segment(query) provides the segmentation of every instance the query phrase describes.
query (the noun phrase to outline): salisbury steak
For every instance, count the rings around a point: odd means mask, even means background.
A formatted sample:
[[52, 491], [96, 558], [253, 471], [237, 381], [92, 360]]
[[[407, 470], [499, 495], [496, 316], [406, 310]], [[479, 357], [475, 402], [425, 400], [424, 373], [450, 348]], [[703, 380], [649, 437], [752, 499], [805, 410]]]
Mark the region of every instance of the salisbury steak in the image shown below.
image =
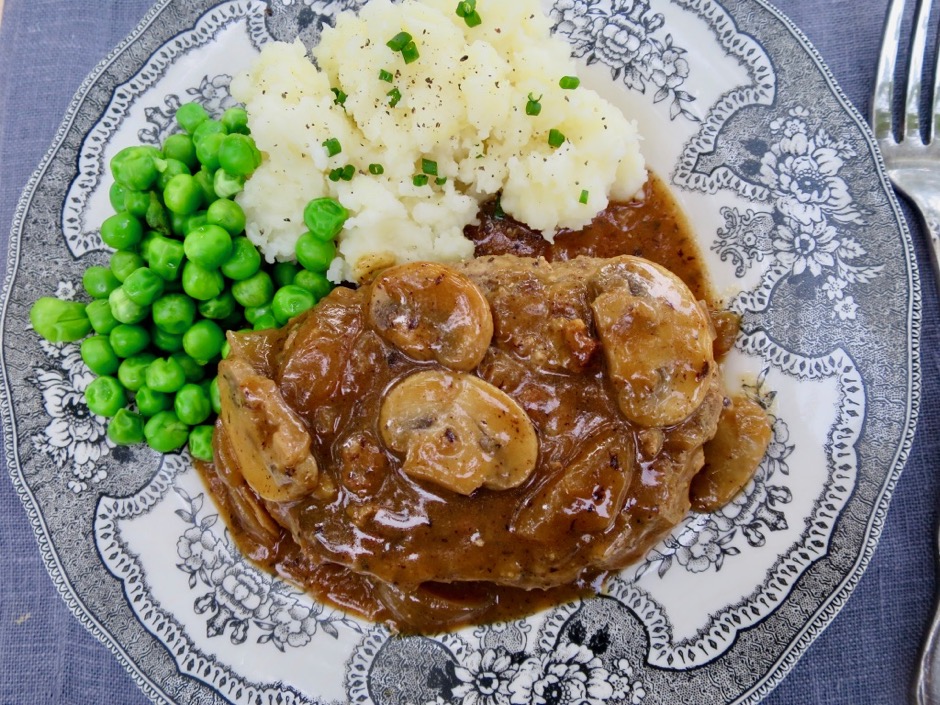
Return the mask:
[[[426, 630], [485, 615], [495, 597], [479, 584], [533, 590], [589, 582], [638, 558], [689, 511], [689, 484], [703, 465], [703, 444], [714, 436], [724, 399], [713, 351], [714, 331], [707, 310], [678, 278], [657, 264], [632, 256], [554, 262], [506, 255], [482, 258], [454, 266], [417, 262], [390, 268], [358, 290], [339, 288], [283, 330], [231, 335], [232, 353], [220, 366], [222, 411], [217, 429], [217, 487], [230, 495], [229, 507], [245, 531], [268, 535], [271, 554], [285, 551], [279, 541], [296, 544], [290, 568], [280, 570], [312, 588], [318, 574], [356, 584], [356, 598], [337, 597], [336, 585], [317, 592], [375, 617]], [[472, 599], [452, 587], [456, 583], [472, 586]]]

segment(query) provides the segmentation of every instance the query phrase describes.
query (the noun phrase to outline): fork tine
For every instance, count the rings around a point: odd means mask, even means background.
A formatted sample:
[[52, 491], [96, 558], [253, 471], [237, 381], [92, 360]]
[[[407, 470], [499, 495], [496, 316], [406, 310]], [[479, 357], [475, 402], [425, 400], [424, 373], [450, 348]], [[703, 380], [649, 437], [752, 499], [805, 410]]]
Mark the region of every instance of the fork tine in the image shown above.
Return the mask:
[[900, 42], [901, 22], [904, 10], [905, 0], [892, 0], [885, 26], [884, 37], [878, 64], [875, 90], [872, 102], [871, 123], [877, 140], [881, 140], [891, 138], [893, 129], [892, 109], [897, 58]]
[[921, 88], [927, 41], [928, 24], [931, 12], [932, 0], [922, 0], [919, 4], [913, 38], [910, 50], [910, 56], [905, 114], [905, 139], [911, 140], [918, 144], [922, 143], [920, 129]]

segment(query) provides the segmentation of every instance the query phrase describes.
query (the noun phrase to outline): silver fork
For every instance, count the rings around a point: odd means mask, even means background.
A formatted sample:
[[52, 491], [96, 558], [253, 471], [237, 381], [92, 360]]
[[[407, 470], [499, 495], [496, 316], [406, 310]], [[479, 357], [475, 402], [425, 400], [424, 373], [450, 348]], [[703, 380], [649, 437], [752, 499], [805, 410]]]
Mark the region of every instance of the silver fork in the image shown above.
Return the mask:
[[[924, 140], [922, 133], [921, 115], [922, 81], [932, 0], [921, 0], [918, 7], [910, 50], [910, 57], [903, 120], [898, 127], [899, 139], [895, 138], [894, 112], [895, 76], [900, 46], [905, 0], [893, 0], [888, 12], [872, 104], [871, 124], [886, 165], [889, 177], [896, 188], [910, 200], [921, 214], [928, 238], [934, 273], [940, 286], [940, 139], [940, 95], [940, 67], [935, 65], [931, 99], [932, 108]], [[923, 646], [915, 677], [915, 700], [918, 705], [940, 705], [940, 602], [939, 600]]]
[[[940, 134], [940, 71], [934, 70], [931, 117], [926, 126], [926, 141], [922, 137], [921, 112], [922, 81], [932, 0], [920, 0], [910, 51], [910, 59], [903, 119], [898, 127], [899, 139], [894, 136], [894, 116], [895, 74], [901, 41], [901, 28], [906, 0], [893, 0], [888, 13], [872, 103], [871, 123], [891, 180], [895, 187], [914, 203], [921, 215], [928, 235], [934, 272], [940, 287], [940, 141], [935, 140]], [[934, 642], [939, 620], [935, 620], [931, 635]], [[937, 672], [937, 688], [940, 689], [940, 671]], [[922, 701], [940, 703], [940, 691], [936, 700]]]

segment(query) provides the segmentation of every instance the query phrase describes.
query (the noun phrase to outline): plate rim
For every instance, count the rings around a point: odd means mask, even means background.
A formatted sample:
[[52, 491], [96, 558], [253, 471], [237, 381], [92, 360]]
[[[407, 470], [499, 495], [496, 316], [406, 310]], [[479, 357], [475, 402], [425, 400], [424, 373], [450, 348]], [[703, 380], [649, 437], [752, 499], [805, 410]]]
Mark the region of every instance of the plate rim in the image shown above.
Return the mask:
[[[755, 703], [762, 699], [788, 675], [818, 636], [830, 625], [854, 591], [869, 565], [881, 536], [894, 490], [904, 470], [916, 437], [921, 404], [922, 376], [920, 355], [923, 315], [922, 286], [913, 235], [888, 177], [883, 158], [866, 119], [848, 98], [819, 52], [803, 31], [769, 0], [748, 0], [768, 11], [785, 29], [820, 72], [844, 114], [858, 127], [874, 163], [881, 190], [887, 194], [893, 220], [899, 228], [907, 273], [908, 373], [903, 431], [884, 480], [878, 490], [865, 524], [864, 539], [849, 571], [798, 631], [764, 676], [736, 698], [733, 703]], [[107, 647], [144, 694], [154, 702], [171, 704], [175, 701], [145, 673], [142, 667], [128, 655], [115, 636], [101, 623], [84, 603], [72, 582], [62, 569], [58, 548], [54, 545], [38, 502], [22, 473], [19, 457], [19, 443], [6, 356], [3, 346], [14, 281], [20, 266], [24, 222], [38, 184], [61, 149], [79, 111], [90, 91], [110, 66], [138, 41], [168, 7], [179, 0], [157, 0], [129, 34], [87, 74], [72, 97], [49, 147], [24, 187], [15, 207], [7, 248], [7, 263], [0, 291], [0, 415], [9, 476], [26, 513], [46, 569], [59, 595], [82, 625]], [[733, 20], [736, 16], [725, 6]]]

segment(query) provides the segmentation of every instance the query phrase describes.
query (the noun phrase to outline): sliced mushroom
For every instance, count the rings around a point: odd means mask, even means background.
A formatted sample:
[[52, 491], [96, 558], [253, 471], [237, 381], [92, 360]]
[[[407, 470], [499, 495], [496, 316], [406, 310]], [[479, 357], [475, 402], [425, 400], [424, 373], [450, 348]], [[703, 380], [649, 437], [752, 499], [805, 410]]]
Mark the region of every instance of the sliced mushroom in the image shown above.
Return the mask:
[[277, 502], [295, 499], [308, 493], [316, 487], [318, 478], [318, 466], [310, 451], [311, 439], [299, 417], [285, 402], [275, 382], [258, 374], [247, 362], [237, 357], [231, 357], [219, 364], [219, 383], [221, 403], [221, 421], [237, 464], [246, 482], [264, 499]]
[[524, 411], [513, 399], [492, 385], [471, 375], [440, 370], [415, 373], [393, 387], [382, 403], [379, 421], [383, 441], [394, 451], [405, 455], [402, 471], [414, 478], [427, 480], [463, 495], [469, 495], [480, 487], [501, 490], [518, 486], [527, 479], [535, 466], [538, 454], [538, 441], [533, 424]]
[[700, 512], [713, 512], [730, 502], [752, 478], [765, 454], [773, 435], [772, 427], [766, 411], [759, 405], [743, 396], [737, 396], [727, 400], [722, 410], [714, 437], [704, 445], [705, 465], [693, 479], [690, 488], [690, 496], [693, 509]]
[[623, 509], [634, 470], [634, 445], [628, 433], [623, 429], [605, 427], [582, 443], [577, 454], [558, 476], [542, 486], [529, 502], [520, 507], [512, 522], [512, 531], [535, 541], [549, 542], [561, 532], [600, 533], [612, 526]]
[[417, 361], [435, 361], [452, 369], [467, 371], [474, 369], [483, 358], [493, 336], [493, 320], [489, 304], [481, 291], [469, 278], [443, 265], [425, 262], [416, 262], [393, 267], [382, 273], [372, 285], [368, 307], [370, 324], [385, 340]]
[[683, 421], [702, 403], [717, 369], [713, 352], [713, 330], [707, 314], [685, 284], [671, 272], [651, 262], [633, 256], [622, 256], [603, 266], [594, 280], [598, 294], [592, 304], [596, 326], [603, 345], [608, 375], [617, 393], [620, 409], [628, 419], [644, 427], [668, 427]]

